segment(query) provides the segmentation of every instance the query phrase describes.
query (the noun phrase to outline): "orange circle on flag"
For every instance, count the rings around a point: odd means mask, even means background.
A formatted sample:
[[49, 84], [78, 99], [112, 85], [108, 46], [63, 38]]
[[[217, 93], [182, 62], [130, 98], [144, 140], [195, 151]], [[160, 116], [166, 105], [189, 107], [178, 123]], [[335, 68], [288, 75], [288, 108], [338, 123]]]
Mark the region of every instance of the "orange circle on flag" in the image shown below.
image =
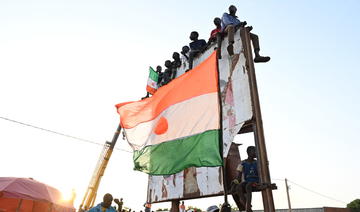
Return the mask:
[[168, 122], [166, 118], [162, 117], [161, 117], [157, 123], [157, 124], [154, 130], [154, 133], [158, 135], [164, 134], [168, 129]]

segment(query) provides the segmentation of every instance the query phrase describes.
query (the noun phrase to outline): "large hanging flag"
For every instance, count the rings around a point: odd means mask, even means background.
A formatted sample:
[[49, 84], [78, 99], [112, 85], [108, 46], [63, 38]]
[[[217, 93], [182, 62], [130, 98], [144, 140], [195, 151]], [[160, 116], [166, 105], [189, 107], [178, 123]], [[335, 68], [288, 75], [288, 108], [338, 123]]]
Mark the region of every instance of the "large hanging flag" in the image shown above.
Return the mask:
[[153, 95], [156, 91], [158, 88], [158, 79], [159, 77], [157, 72], [151, 67], [149, 67], [149, 76], [146, 88], [147, 92]]
[[202, 63], [192, 70], [171, 81], [171, 83], [161, 87], [153, 96], [140, 101], [123, 103], [116, 105], [120, 118], [121, 125], [124, 129], [127, 140], [134, 150], [134, 158], [135, 169], [141, 171], [154, 175], [167, 175], [176, 173], [190, 167], [210, 167], [222, 165], [222, 159], [220, 153], [220, 110], [218, 92], [218, 76], [217, 69], [216, 54], [214, 53]]

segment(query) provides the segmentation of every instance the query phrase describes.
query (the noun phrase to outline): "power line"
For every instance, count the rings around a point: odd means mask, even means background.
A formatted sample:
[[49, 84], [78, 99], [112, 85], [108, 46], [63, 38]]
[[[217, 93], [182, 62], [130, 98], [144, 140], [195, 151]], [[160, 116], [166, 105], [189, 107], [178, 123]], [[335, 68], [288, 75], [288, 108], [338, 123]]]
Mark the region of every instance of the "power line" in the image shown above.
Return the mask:
[[328, 199], [329, 199], [339, 202], [346, 204], [347, 204], [346, 202], [336, 199], [326, 195], [322, 194], [311, 189], [307, 188], [292, 181], [291, 182], [288, 178], [288, 182], [290, 182], [295, 185], [303, 189], [316, 194]]
[[284, 181], [284, 179], [281, 179], [271, 178], [271, 180], [278, 181]]
[[[81, 141], [87, 143], [89, 143], [102, 146], [104, 145], [99, 142], [94, 141], [86, 139], [85, 139], [67, 134], [52, 130], [44, 128], [18, 121], [8, 118], [0, 116], [1, 119], [18, 124], [29, 127], [44, 131], [62, 136], [74, 139], [75, 140]], [[114, 149], [122, 151], [132, 153], [129, 151], [124, 149], [118, 148], [115, 147]]]

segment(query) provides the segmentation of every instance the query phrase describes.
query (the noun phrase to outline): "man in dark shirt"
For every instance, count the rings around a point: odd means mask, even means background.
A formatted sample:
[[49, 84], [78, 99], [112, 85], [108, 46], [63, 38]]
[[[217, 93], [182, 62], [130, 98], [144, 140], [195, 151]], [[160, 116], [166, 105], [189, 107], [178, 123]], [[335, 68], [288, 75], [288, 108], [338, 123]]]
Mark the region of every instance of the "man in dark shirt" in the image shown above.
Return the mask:
[[193, 67], [193, 61], [194, 57], [206, 48], [207, 44], [205, 40], [203, 39], [198, 39], [199, 35], [198, 32], [194, 31], [192, 31], [189, 38], [193, 42], [189, 43], [190, 48], [189, 63], [189, 69], [192, 69]]
[[172, 73], [172, 65], [170, 60], [166, 60], [164, 65], [165, 65], [166, 68], [163, 75], [162, 86], [167, 84], [171, 81]]
[[[235, 53], [233, 52], [234, 34], [235, 32], [239, 27], [244, 26], [248, 23], [245, 22], [247, 21], [241, 22], [240, 21], [236, 15], [237, 9], [233, 4], [229, 8], [229, 13], [224, 13], [222, 17], [222, 31], [227, 33], [228, 34], [228, 38], [229, 44], [227, 48], [229, 55], [233, 55]], [[257, 35], [253, 33], [250, 33], [250, 37], [252, 41], [255, 55], [254, 62], [268, 62], [270, 59], [270, 57], [266, 57], [260, 56], [259, 52], [260, 50], [259, 39]], [[247, 28], [251, 31], [252, 27], [251, 26]]]
[[187, 46], [183, 46], [182, 49], [181, 54], [185, 61], [186, 59], [186, 62], [189, 58], [189, 54], [190, 48]]
[[[252, 212], [251, 205], [252, 194], [253, 188], [257, 186], [259, 183], [259, 177], [257, 165], [257, 161], [255, 158], [257, 157], [256, 153], [256, 149], [255, 146], [249, 146], [247, 149], [248, 158], [240, 163], [237, 168], [238, 174], [237, 178], [233, 180], [232, 185], [233, 183], [233, 187], [232, 190], [234, 190], [238, 193], [240, 198], [240, 202], [244, 205], [245, 205], [246, 212]], [[245, 196], [244, 192], [245, 190], [246, 194]]]
[[177, 70], [181, 65], [180, 54], [178, 52], [174, 52], [172, 56], [173, 60], [174, 59], [171, 63], [172, 63], [172, 75], [171, 79], [175, 79], [176, 78]]
[[161, 82], [163, 78], [163, 75], [162, 68], [159, 64], [156, 68], [156, 72], [158, 73], [158, 80], [157, 85], [158, 83], [158, 89], [161, 85]]
[[213, 21], [216, 28], [211, 31], [210, 37], [208, 43], [209, 44], [216, 41], [217, 43], [217, 55], [220, 60], [221, 58], [221, 43], [222, 39], [221, 26], [221, 19], [219, 17], [215, 17]]
[[192, 42], [189, 45], [191, 50], [194, 51], [194, 50], [197, 51], [202, 51], [206, 46], [206, 41], [203, 39], [198, 39], [199, 35], [197, 31], [192, 31], [190, 35], [190, 37], [189, 37]]

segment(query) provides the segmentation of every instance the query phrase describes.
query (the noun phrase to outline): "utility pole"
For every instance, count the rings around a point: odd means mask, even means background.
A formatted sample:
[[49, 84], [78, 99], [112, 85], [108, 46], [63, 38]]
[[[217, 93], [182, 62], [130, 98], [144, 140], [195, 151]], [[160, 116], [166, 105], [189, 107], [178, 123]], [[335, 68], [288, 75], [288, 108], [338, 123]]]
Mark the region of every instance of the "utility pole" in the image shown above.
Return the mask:
[[287, 182], [287, 178], [285, 178], [285, 183], [286, 187], [287, 197], [288, 202], [289, 212], [292, 212], [290, 199], [289, 192], [289, 187]]

